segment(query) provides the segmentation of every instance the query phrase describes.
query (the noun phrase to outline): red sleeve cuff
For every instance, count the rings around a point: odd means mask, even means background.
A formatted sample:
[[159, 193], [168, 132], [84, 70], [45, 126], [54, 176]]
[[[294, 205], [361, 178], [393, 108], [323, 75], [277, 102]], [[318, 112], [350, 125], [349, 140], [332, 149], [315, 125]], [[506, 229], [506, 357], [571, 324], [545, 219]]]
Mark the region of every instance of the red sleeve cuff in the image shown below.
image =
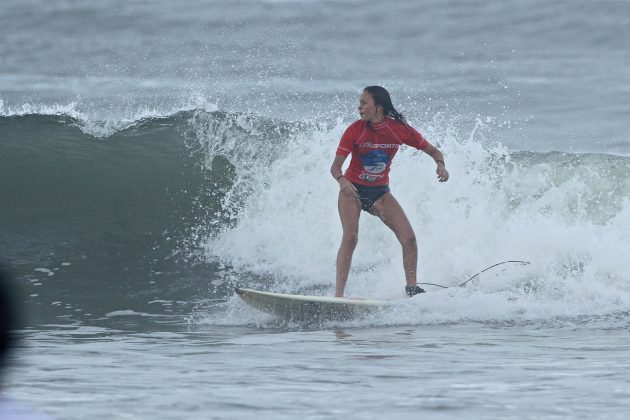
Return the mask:
[[338, 147], [336, 153], [338, 155], [340, 155], [346, 157], [351, 153], [351, 151], [342, 147]]

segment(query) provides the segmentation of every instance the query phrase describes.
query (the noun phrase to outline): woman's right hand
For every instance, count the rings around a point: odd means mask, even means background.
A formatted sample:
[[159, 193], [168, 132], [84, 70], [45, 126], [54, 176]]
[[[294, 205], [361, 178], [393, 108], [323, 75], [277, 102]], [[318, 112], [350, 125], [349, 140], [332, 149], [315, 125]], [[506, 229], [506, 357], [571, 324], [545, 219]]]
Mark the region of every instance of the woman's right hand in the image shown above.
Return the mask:
[[346, 193], [350, 193], [354, 195], [358, 194], [357, 193], [357, 189], [354, 184], [345, 178], [345, 176], [343, 176], [338, 179], [338, 182], [340, 187], [340, 191]]

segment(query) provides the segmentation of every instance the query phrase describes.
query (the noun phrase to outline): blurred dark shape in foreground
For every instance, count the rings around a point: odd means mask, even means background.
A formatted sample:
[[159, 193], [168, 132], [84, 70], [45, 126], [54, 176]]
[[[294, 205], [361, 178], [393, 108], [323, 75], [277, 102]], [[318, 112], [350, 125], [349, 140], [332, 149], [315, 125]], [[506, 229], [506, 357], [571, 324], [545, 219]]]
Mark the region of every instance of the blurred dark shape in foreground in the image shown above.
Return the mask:
[[20, 328], [18, 318], [16, 301], [17, 297], [14, 289], [15, 285], [11, 284], [9, 274], [4, 266], [0, 264], [0, 370], [4, 370], [7, 363], [10, 351], [14, 348], [17, 338], [16, 330]]
[[[4, 266], [0, 263], [0, 392], [3, 388], [2, 379], [2, 375], [5, 371], [8, 364], [11, 351], [16, 347], [18, 334], [17, 330], [23, 328], [21, 321], [21, 315], [18, 311], [18, 294], [16, 290], [17, 285], [12, 282], [12, 278]], [[7, 398], [0, 393], [0, 420], [46, 420], [48, 417]]]

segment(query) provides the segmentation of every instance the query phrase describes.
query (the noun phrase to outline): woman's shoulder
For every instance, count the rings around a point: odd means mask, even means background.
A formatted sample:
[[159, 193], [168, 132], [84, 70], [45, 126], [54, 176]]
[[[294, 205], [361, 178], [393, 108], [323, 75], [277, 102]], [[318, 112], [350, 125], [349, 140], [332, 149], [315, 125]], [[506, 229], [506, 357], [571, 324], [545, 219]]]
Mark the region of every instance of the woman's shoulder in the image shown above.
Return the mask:
[[404, 128], [410, 127], [411, 126], [407, 123], [404, 123], [395, 119], [391, 117], [386, 117], [387, 122], [389, 127]]
[[361, 133], [365, 128], [366, 127], [366, 123], [360, 119], [359, 119], [348, 126], [345, 131], [348, 132], [357, 133]]
[[388, 122], [388, 127], [398, 132], [407, 133], [411, 131], [415, 131], [415, 130], [410, 124], [401, 122], [390, 117], [387, 118]]

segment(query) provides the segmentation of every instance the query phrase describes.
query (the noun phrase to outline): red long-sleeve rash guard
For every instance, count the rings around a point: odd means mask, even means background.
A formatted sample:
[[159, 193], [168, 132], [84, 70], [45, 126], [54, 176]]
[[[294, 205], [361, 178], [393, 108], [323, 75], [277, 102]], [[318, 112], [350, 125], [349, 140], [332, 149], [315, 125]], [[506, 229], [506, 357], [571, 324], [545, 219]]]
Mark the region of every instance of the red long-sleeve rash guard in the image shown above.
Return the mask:
[[424, 150], [429, 144], [420, 133], [410, 126], [399, 122], [391, 118], [386, 118], [383, 122], [376, 124], [369, 124], [361, 120], [356, 121], [347, 128], [340, 141], [336, 154], [345, 157], [352, 153], [351, 162], [344, 176], [353, 183], [369, 186], [383, 186], [389, 183], [389, 172], [393, 158], [401, 145], [406, 144], [420, 150]]

